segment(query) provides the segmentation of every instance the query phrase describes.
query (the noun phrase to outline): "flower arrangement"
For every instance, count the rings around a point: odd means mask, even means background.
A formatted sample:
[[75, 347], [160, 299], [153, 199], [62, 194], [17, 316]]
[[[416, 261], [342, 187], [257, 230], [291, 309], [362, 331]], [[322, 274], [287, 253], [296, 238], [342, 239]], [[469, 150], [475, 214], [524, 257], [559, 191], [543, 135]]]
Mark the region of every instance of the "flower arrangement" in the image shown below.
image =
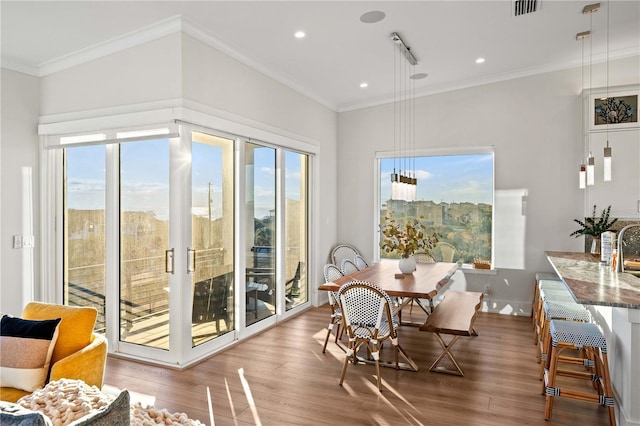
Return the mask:
[[595, 238], [600, 238], [601, 234], [609, 230], [616, 223], [618, 219], [614, 217], [610, 222], [610, 213], [611, 205], [607, 208], [603, 210], [599, 218], [596, 218], [596, 205], [593, 205], [592, 217], [587, 217], [584, 222], [578, 219], [573, 220], [582, 227], [569, 235], [578, 237], [581, 235], [589, 235]]
[[429, 235], [425, 226], [416, 219], [408, 220], [404, 225], [399, 223], [392, 217], [385, 217], [386, 223], [379, 226], [384, 237], [380, 243], [380, 247], [387, 253], [395, 253], [404, 258], [408, 258], [418, 251], [428, 252], [433, 249], [438, 241], [438, 234], [435, 232]]

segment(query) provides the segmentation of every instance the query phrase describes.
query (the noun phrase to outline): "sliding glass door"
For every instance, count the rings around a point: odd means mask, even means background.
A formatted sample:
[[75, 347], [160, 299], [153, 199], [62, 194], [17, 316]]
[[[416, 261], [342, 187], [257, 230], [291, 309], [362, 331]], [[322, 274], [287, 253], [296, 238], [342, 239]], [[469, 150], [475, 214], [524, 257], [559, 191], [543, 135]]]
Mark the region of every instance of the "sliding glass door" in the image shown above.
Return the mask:
[[233, 183], [233, 152], [234, 140], [198, 132], [192, 132], [191, 179], [191, 245], [188, 249], [187, 268], [191, 278], [192, 299], [191, 310], [192, 344], [198, 346], [215, 338], [235, 330], [234, 244]]
[[94, 306], [99, 310], [95, 330], [104, 334], [106, 328], [105, 315], [106, 273], [106, 239], [105, 228], [106, 224], [105, 213], [106, 186], [105, 163], [106, 159], [105, 146], [86, 146], [66, 150], [63, 159], [63, 237], [63, 284], [63, 299], [66, 304], [73, 306]]
[[[184, 125], [180, 137], [153, 138], [101, 145], [68, 146], [63, 149], [63, 286], [64, 302], [71, 305], [97, 307], [99, 314], [96, 331], [105, 333], [110, 340], [110, 350], [125, 355], [176, 365], [190, 362], [273, 324], [290, 310], [308, 304], [308, 155], [213, 132], [196, 130]], [[235, 163], [244, 165], [236, 171]]]
[[245, 246], [246, 250], [245, 315], [245, 325], [250, 325], [276, 314], [277, 289], [276, 284], [276, 257], [277, 253], [276, 238], [276, 149], [246, 142], [245, 147], [245, 215], [246, 233]]
[[285, 284], [286, 310], [289, 310], [309, 301], [308, 282], [307, 278], [308, 246], [308, 156], [286, 150], [284, 157], [285, 178], [284, 182], [285, 204], [285, 224], [284, 228], [285, 254], [285, 274], [286, 280]]

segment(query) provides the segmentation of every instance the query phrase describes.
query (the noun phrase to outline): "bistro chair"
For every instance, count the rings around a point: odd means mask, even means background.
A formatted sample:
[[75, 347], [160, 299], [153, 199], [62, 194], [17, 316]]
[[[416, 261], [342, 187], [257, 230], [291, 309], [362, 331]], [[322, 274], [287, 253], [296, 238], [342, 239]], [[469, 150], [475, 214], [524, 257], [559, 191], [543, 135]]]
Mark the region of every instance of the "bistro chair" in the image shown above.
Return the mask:
[[443, 262], [449, 262], [449, 263], [453, 262], [456, 250], [454, 246], [449, 243], [443, 241], [439, 241], [436, 245], [434, 252], [436, 259]]
[[339, 244], [332, 249], [330, 257], [331, 261], [334, 265], [341, 265], [343, 259], [354, 259], [355, 256], [360, 254], [358, 250], [354, 247], [350, 245], [346, 244]]
[[348, 259], [343, 259], [341, 263], [340, 269], [344, 275], [348, 275], [352, 273], [360, 271], [356, 264], [352, 260]]
[[369, 265], [364, 258], [360, 255], [356, 255], [354, 258], [354, 262], [358, 270], [362, 270], [368, 267]]
[[385, 291], [372, 283], [361, 281], [352, 281], [342, 286], [338, 293], [343, 316], [343, 324], [349, 339], [349, 345], [345, 355], [342, 373], [339, 385], [343, 384], [349, 362], [358, 363], [357, 352], [362, 346], [366, 346], [368, 352], [373, 359], [376, 369], [378, 391], [381, 391], [381, 384], [379, 350], [384, 341], [390, 340], [394, 349], [395, 361], [395, 369], [399, 368], [399, 354], [412, 363], [412, 367], [417, 371], [417, 366], [413, 363], [400, 346], [398, 342], [397, 329], [397, 321], [392, 314], [392, 301]]
[[416, 252], [418, 253], [414, 253], [414, 258], [416, 261], [416, 263], [435, 263], [437, 262], [435, 258], [430, 254], [425, 252]]
[[287, 303], [293, 303], [295, 298], [300, 297], [300, 287], [299, 283], [301, 279], [301, 271], [303, 266], [303, 262], [298, 262], [295, 272], [293, 277], [285, 282], [285, 299]]
[[[338, 339], [342, 337], [343, 328], [341, 327], [342, 323], [342, 313], [336, 292], [328, 291], [329, 304], [331, 309], [331, 315], [330, 322], [327, 328], [327, 333], [322, 352], [325, 353], [329, 337], [334, 326], [337, 326], [335, 333], [335, 342], [344, 352], [344, 348], [338, 343]], [[324, 274], [325, 282], [331, 282], [344, 276], [343, 275], [340, 269], [334, 264], [326, 264], [324, 267]]]

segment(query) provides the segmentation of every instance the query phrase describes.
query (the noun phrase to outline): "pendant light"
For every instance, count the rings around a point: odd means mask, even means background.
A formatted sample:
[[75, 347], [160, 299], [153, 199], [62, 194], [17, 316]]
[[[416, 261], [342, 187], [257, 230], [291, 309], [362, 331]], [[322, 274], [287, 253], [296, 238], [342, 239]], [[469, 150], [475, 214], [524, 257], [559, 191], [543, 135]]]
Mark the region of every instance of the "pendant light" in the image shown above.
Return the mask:
[[587, 161], [587, 185], [592, 187], [595, 183], [595, 160], [591, 152], [590, 151]]
[[[415, 201], [417, 192], [417, 179], [409, 173], [407, 165], [406, 151], [403, 156], [403, 149], [408, 150], [410, 142], [409, 125], [411, 118], [409, 108], [413, 105], [410, 101], [412, 97], [409, 93], [406, 62], [396, 60], [401, 54], [411, 66], [417, 65], [417, 60], [398, 33], [394, 32], [390, 36], [396, 47], [394, 51], [394, 170], [391, 176], [391, 200]], [[400, 166], [397, 174], [396, 170], [396, 159]]]
[[[606, 119], [606, 147], [604, 148], [603, 167], [603, 181], [612, 181], [611, 147], [609, 145], [609, 126], [610, 118], [607, 114]], [[610, 0], [607, 0], [607, 20], [606, 61], [606, 88], [607, 104], [609, 101], [609, 14], [610, 16], [609, 6]]]
[[[587, 185], [592, 187], [595, 183], [595, 159], [591, 151], [591, 132], [589, 132], [588, 138], [589, 155], [587, 159]], [[601, 3], [595, 3], [597, 4], [588, 5], [583, 8], [583, 14], [590, 14], [590, 32], [592, 31], [593, 23], [593, 13], [598, 11]], [[589, 72], [590, 84], [589, 83], [590, 92], [593, 88], [592, 79], [592, 52], [593, 48], [592, 43], [592, 37], [590, 37], [590, 63]]]
[[[582, 89], [581, 93], [585, 92], [584, 91], [584, 39], [590, 36], [590, 31], [584, 31], [576, 35], [576, 40], [582, 40], [582, 53], [581, 57], [582, 61], [581, 70], [581, 85]], [[581, 163], [579, 169], [579, 189], [586, 189], [587, 167], [585, 163]], [[584, 137], [585, 127], [584, 123], [585, 113], [584, 101], [581, 102], [582, 107], [580, 137], [582, 149], [582, 157], [584, 160]]]

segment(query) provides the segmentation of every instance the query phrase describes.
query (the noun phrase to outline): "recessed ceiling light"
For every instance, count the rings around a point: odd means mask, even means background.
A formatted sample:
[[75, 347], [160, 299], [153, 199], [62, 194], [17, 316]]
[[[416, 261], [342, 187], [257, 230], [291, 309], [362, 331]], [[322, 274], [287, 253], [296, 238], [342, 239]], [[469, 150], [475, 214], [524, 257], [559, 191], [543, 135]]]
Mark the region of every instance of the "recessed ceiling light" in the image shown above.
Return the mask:
[[305, 32], [301, 31], [298, 31], [293, 35], [297, 38], [304, 38], [306, 36]]
[[481, 64], [485, 62], [485, 59], [481, 57], [479, 58], [477, 58], [475, 62], [477, 63], [475, 64]]
[[384, 12], [380, 11], [371, 11], [363, 14], [360, 18], [361, 22], [366, 23], [376, 23], [381, 21], [385, 18], [386, 14]]
[[363, 82], [361, 83], [360, 84], [360, 88], [366, 88], [368, 87], [368, 83], [364, 82]]
[[423, 79], [427, 77], [429, 75], [425, 73], [417, 73], [412, 75], [411, 74], [410, 79], [418, 80], [416, 79]]

